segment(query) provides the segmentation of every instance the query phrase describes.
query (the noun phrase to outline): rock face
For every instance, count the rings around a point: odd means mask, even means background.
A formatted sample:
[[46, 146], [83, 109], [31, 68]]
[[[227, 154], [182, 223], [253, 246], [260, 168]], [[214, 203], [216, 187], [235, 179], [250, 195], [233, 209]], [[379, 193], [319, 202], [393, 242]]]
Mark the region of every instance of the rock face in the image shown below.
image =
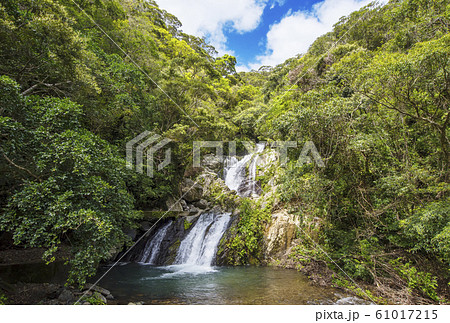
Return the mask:
[[[124, 260], [129, 261], [141, 261], [146, 245], [157, 233], [161, 229], [170, 222], [172, 223], [164, 234], [164, 237], [158, 245], [160, 252], [156, 259], [151, 261], [156, 265], [171, 265], [175, 259], [180, 244], [189, 232], [190, 227], [197, 221], [199, 216], [206, 211], [217, 213], [232, 212], [232, 219], [227, 230], [219, 243], [216, 261], [218, 265], [225, 265], [233, 263], [229, 256], [228, 243], [237, 230], [229, 230], [240, 222], [239, 207], [241, 197], [259, 198], [259, 206], [265, 208], [267, 204], [276, 205], [277, 201], [276, 187], [272, 185], [270, 191], [262, 192], [259, 181], [244, 179], [237, 190], [230, 190], [223, 179], [219, 176], [224, 167], [222, 162], [213, 155], [206, 155], [202, 162], [202, 167], [195, 175], [195, 180], [185, 177], [180, 185], [180, 202], [176, 202], [174, 198], [168, 199], [166, 203], [168, 207], [174, 205], [170, 210], [179, 212], [171, 217], [163, 219], [148, 233], [148, 237], [144, 238]], [[270, 222], [266, 227], [261, 245], [263, 251], [262, 258], [258, 258], [258, 262], [269, 263], [278, 260], [286, 259], [294, 240], [298, 229], [299, 219], [284, 210], [273, 213]], [[274, 174], [273, 170], [278, 164], [276, 151], [267, 149], [254, 160], [251, 171], [254, 176]], [[142, 223], [142, 227], [148, 228], [147, 223]], [[277, 178], [271, 180], [274, 184]]]
[[131, 238], [130, 239], [134, 240], [136, 238], [137, 232], [135, 229], [131, 228], [126, 228], [124, 231], [127, 236]]
[[199, 208], [200, 209], [207, 209], [209, 204], [206, 200], [202, 199], [200, 201], [193, 203], [194, 205], [195, 206]]
[[183, 199], [190, 203], [198, 201], [202, 199], [203, 193], [203, 188], [200, 184], [196, 184], [193, 180], [186, 178], [185, 178], [181, 184], [181, 188]]
[[295, 237], [298, 229], [299, 219], [283, 210], [279, 212], [272, 215], [272, 219], [270, 224], [266, 232], [265, 237], [265, 243], [266, 247], [265, 252], [265, 256], [267, 260], [282, 258], [286, 253]]
[[111, 294], [112, 293], [108, 290], [99, 286], [88, 283], [89, 284], [86, 284], [84, 289], [87, 290], [89, 290], [97, 292], [105, 296], [110, 296]]
[[221, 239], [219, 243], [215, 261], [215, 265], [219, 266], [223, 266], [232, 265], [232, 263], [229, 258], [229, 249], [227, 243], [232, 237], [233, 235], [231, 228], [236, 226], [237, 225], [239, 221], [238, 212], [235, 212], [232, 216], [231, 220], [229, 223], [228, 228], [225, 232]]
[[59, 294], [58, 300], [60, 303], [65, 304], [70, 304], [74, 302], [75, 301], [75, 297], [73, 293], [69, 290], [68, 289], [64, 289], [60, 295]]
[[219, 158], [213, 154], [209, 154], [204, 156], [202, 162], [202, 166], [208, 170], [218, 174], [222, 171], [223, 167], [223, 161]]
[[172, 197], [169, 197], [166, 201], [167, 210], [178, 212], [182, 212], [183, 211], [183, 207], [180, 201], [179, 202], [177, 198], [177, 200]]
[[254, 181], [250, 179], [246, 179], [242, 181], [237, 190], [238, 195], [242, 197], [258, 197], [262, 192], [261, 185], [260, 181]]

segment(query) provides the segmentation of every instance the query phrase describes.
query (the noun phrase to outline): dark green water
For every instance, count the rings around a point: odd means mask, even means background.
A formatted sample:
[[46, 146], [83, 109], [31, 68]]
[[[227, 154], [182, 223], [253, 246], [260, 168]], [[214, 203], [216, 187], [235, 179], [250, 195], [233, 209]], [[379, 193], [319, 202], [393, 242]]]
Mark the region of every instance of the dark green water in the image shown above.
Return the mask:
[[[119, 304], [142, 301], [146, 304], [333, 304], [344, 297], [341, 293], [331, 288], [323, 288], [311, 285], [307, 278], [297, 271], [272, 267], [205, 267], [181, 265], [161, 267], [131, 263], [116, 266], [102, 279], [99, 285], [110, 290]], [[101, 270], [106, 271], [108, 266]]]

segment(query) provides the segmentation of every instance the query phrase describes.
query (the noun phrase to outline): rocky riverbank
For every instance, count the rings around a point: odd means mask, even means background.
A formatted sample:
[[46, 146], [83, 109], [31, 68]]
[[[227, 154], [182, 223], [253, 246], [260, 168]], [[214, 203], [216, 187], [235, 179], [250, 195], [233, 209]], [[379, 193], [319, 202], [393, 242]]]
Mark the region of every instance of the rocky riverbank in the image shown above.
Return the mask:
[[72, 287], [67, 287], [60, 284], [46, 283], [22, 283], [10, 284], [0, 281], [0, 288], [6, 298], [5, 304], [26, 305], [72, 305], [76, 303], [82, 305], [98, 305], [115, 304], [113, 295], [106, 289], [88, 284], [81, 290], [76, 289]]

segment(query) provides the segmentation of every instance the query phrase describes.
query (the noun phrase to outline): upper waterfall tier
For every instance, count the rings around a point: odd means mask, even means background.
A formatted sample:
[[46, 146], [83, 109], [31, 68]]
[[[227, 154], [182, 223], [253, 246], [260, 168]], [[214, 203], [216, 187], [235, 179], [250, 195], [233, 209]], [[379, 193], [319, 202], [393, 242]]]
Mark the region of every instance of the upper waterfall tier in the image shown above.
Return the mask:
[[254, 152], [247, 154], [240, 161], [235, 157], [231, 157], [226, 160], [224, 172], [225, 174], [225, 183], [231, 190], [235, 190], [240, 196], [247, 197], [251, 197], [259, 194], [260, 188], [256, 180], [256, 168], [259, 154], [265, 149], [265, 143], [258, 143]]

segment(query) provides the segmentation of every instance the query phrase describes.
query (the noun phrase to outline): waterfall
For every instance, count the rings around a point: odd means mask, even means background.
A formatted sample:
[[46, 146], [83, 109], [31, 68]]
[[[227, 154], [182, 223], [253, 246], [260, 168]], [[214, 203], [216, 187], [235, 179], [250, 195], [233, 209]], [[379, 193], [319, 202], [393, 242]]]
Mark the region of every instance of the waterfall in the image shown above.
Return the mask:
[[[257, 186], [256, 177], [256, 170], [258, 158], [258, 154], [264, 150], [265, 144], [259, 142], [256, 146], [256, 151], [246, 155], [239, 161], [236, 157], [232, 157], [226, 160], [224, 174], [225, 172], [225, 183], [231, 190], [235, 190], [239, 196], [250, 197], [258, 193], [259, 189]], [[248, 167], [248, 177], [246, 173], [247, 165]]]
[[172, 222], [169, 222], [159, 229], [152, 239], [149, 239], [145, 246], [143, 254], [139, 262], [150, 264], [155, 264], [156, 260], [160, 253], [160, 250], [161, 244], [164, 239], [169, 228], [172, 224]]
[[214, 260], [216, 250], [222, 236], [227, 228], [230, 219], [230, 213], [214, 214], [216, 213], [203, 213], [199, 218], [188, 234], [181, 243], [175, 260], [175, 264], [206, 266], [211, 266]]

